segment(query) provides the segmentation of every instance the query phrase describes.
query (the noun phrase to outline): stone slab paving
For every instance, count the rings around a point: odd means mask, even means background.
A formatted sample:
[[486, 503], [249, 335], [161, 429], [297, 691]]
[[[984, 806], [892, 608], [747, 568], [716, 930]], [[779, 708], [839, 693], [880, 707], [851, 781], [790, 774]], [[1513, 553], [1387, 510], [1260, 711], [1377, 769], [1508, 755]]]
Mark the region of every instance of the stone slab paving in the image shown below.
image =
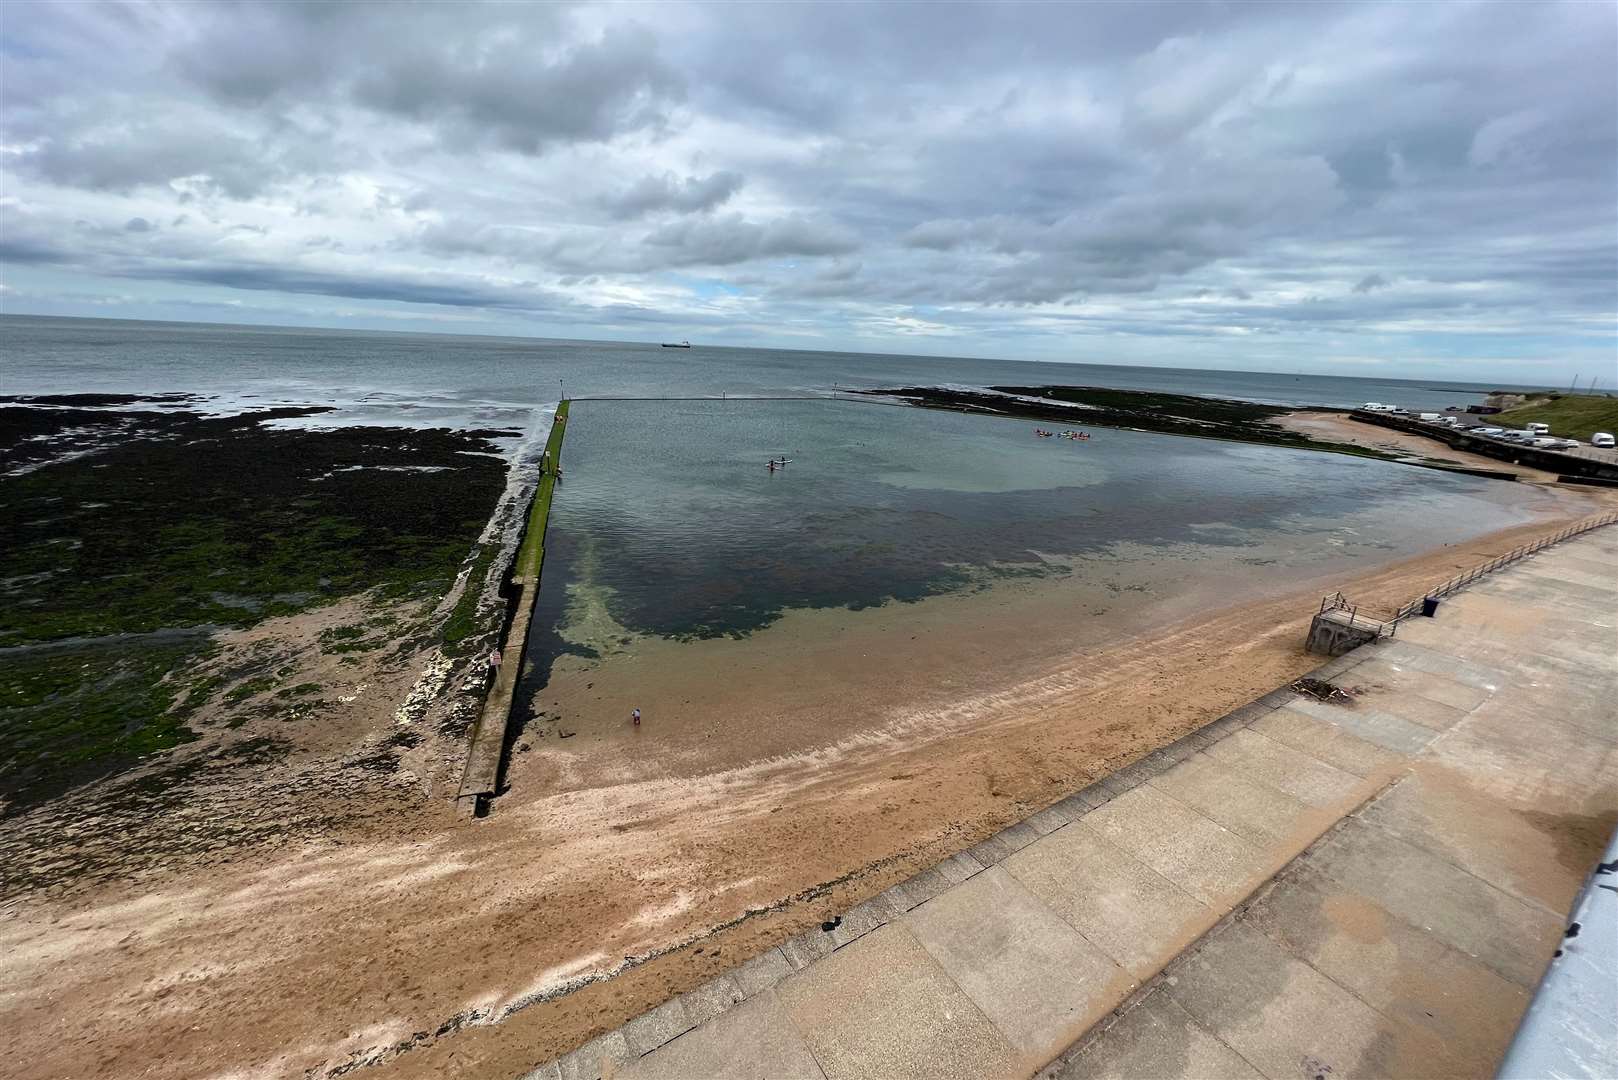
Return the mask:
[[856, 907], [829, 933], [814, 928], [530, 1075], [552, 1078], [869, 1077], [1223, 1077], [1482, 1076], [1493, 1071], [1562, 932], [1566, 913], [1618, 812], [1618, 727], [1607, 691], [1618, 686], [1618, 572], [1605, 578], [1591, 566], [1618, 566], [1618, 528], [1563, 543], [1444, 601], [1436, 619], [1405, 622], [1397, 636], [1329, 663], [1316, 675], [1362, 691], [1352, 705], [1330, 705], [1279, 690]]
[[1317, 732], [1291, 738], [1279, 714], [1307, 715], [1402, 759], [1391, 784], [1314, 844], [1115, 1013], [1041, 1072], [1042, 1080], [1242, 1075], [1215, 1044], [1264, 1077], [1346, 1077], [1362, 1076], [1477, 1077], [1493, 1075], [1566, 926], [1567, 913], [1618, 816], [1618, 530], [1608, 528], [1548, 550], [1445, 601], [1436, 618], [1403, 623], [1397, 639], [1362, 649], [1337, 681], [1364, 689], [1352, 708], [1298, 701], [1250, 727], [1351, 771], [1376, 760], [1342, 753], [1336, 737]]

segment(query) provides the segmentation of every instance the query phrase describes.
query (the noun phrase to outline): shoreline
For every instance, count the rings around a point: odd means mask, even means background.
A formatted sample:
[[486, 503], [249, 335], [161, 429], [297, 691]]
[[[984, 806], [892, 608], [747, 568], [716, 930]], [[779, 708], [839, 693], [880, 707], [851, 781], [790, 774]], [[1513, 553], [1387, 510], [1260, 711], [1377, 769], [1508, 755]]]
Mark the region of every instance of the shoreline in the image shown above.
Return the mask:
[[913, 407], [973, 413], [1004, 418], [1047, 422], [1056, 424], [1112, 428], [1393, 460], [1392, 455], [1363, 445], [1315, 439], [1278, 422], [1286, 415], [1339, 411], [1325, 407], [1285, 407], [1229, 398], [1086, 386], [1046, 385], [1038, 386], [993, 386], [971, 389], [957, 387], [913, 386], [889, 389], [850, 391], [870, 396], [894, 398]]
[[[670, 798], [681, 802], [678, 819], [724, 819], [728, 832], [746, 823], [758, 838], [725, 842], [748, 853], [741, 866], [756, 871], [772, 836], [782, 835], [811, 861], [824, 855], [800, 838], [803, 827], [823, 829], [840, 843], [879, 822], [906, 842], [879, 853], [863, 838], [866, 859], [855, 866], [852, 855], [830, 862], [818, 881], [799, 873], [792, 902], [783, 908], [757, 903], [737, 910], [743, 922], [691, 935], [672, 952], [643, 960], [644, 952], [623, 973], [522, 1009], [497, 1025], [464, 1027], [453, 1039], [394, 1058], [389, 1075], [431, 1076], [452, 1059], [516, 1075], [545, 1057], [523, 1058], [541, 1043], [560, 1053], [572, 1048], [558, 1033], [572, 1029], [574, 1046], [877, 893], [1165, 744], [1326, 662], [1300, 648], [1314, 599], [1308, 590], [1183, 621], [1166, 630], [1119, 642], [1088, 660], [1116, 674], [1062, 687], [1030, 686], [1019, 703], [1030, 711], [973, 732], [902, 747], [871, 738], [857, 739], [850, 748], [863, 758], [835, 778], [824, 775], [833, 760], [777, 761], [727, 776], [703, 799], [689, 781], [672, 778], [564, 793], [551, 802], [569, 807], [559, 826], [607, 817], [633, 826], [647, 799]], [[1497, 532], [1447, 551], [1422, 553], [1355, 578], [1358, 593], [1393, 606], [1463, 564], [1552, 529], [1557, 520], [1543, 520]], [[1114, 718], [1132, 713], [1146, 717], [1140, 724], [1113, 719], [1062, 732], [1060, 716], [1075, 709]], [[1179, 691], [1189, 674], [1198, 674], [1214, 695], [1187, 704]], [[717, 842], [701, 825], [683, 828], [688, 845]], [[1197, 651], [1183, 667], [1166, 658], [1188, 647]], [[773, 821], [796, 809], [815, 824]], [[501, 1000], [502, 1007], [524, 1000], [520, 995]], [[616, 956], [608, 940], [599, 951]]]
[[[101, 1061], [147, 1059], [162, 1045], [166, 1076], [254, 1067], [279, 1072], [332, 1068], [448, 1024], [460, 1032], [429, 1037], [391, 1060], [397, 1072], [425, 1075], [463, 1069], [522, 1071], [866, 897], [1318, 664], [1300, 651], [1315, 587], [1252, 603], [1238, 604], [1074, 658], [1065, 670], [989, 694], [981, 724], [933, 738], [905, 738], [905, 728], [863, 733], [839, 754], [765, 760], [715, 773], [683, 777], [667, 768], [595, 787], [545, 793], [518, 787], [487, 820], [457, 831], [431, 810], [402, 834], [339, 846], [319, 845], [156, 885], [151, 896], [113, 886], [66, 904], [18, 900], [0, 925], [0, 940], [16, 958], [6, 1012], [41, 1066], [92, 1076]], [[1343, 586], [1363, 602], [1401, 603], [1454, 570], [1555, 527], [1554, 510], [1536, 521], [1372, 570]], [[497, 1025], [478, 1024], [624, 956], [640, 958], [672, 944], [675, 950], [567, 995], [521, 1008]], [[151, 1012], [152, 970], [208, 972], [203, 982], [162, 979], [162, 1008]], [[230, 1039], [206, 1020], [228, 1001]], [[1203, 692], [1191, 702], [1181, 692], [1193, 675]], [[72, 1014], [46, 1007], [47, 1000], [79, 1002]], [[418, 983], [423, 969], [436, 973], [431, 990]]]
[[1556, 484], [1558, 474], [1452, 448], [1425, 436], [1357, 423], [1346, 411], [1326, 411], [1290, 412], [1277, 418], [1276, 422], [1282, 426], [1311, 438], [1320, 437], [1393, 454], [1423, 458], [1441, 468], [1446, 463], [1451, 462], [1482, 470], [1514, 474], [1520, 481], [1547, 484]]

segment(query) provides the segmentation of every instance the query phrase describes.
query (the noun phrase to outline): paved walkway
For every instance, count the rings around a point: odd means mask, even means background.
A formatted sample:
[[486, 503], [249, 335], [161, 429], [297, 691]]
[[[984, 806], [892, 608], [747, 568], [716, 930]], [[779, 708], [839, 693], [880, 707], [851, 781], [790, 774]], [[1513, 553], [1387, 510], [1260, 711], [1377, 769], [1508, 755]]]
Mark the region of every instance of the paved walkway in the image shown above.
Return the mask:
[[1397, 636], [1334, 661], [1319, 674], [1363, 691], [1351, 705], [1328, 705], [1281, 690], [852, 910], [832, 932], [810, 931], [531, 1074], [540, 1078], [759, 1078], [1046, 1077], [1308, 1077], [1492, 1075], [1563, 930], [1566, 914], [1618, 812], [1618, 528], [1601, 530], [1533, 557], [1444, 602], [1436, 619], [1405, 622]]

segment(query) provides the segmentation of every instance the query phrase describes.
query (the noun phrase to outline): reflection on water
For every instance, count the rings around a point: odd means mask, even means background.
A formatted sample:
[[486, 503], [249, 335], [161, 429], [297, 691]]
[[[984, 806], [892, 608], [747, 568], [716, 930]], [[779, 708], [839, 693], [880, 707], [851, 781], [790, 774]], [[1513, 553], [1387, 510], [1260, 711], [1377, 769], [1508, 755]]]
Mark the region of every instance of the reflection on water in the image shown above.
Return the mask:
[[[1034, 438], [1030, 423], [856, 402], [576, 402], [565, 448], [566, 480], [553, 505], [533, 657], [546, 669], [556, 652], [626, 648], [637, 634], [683, 638], [749, 634], [796, 607], [863, 607], [1018, 578], [1115, 574], [1119, 560], [1164, 557], [1204, 561], [1210, 575], [1235, 562], [1247, 567], [1341, 565], [1480, 533], [1509, 523], [1512, 515], [1478, 496], [1491, 482], [1350, 457], [1124, 431], [1097, 430], [1089, 442]], [[772, 474], [765, 462], [780, 455], [792, 460]]]

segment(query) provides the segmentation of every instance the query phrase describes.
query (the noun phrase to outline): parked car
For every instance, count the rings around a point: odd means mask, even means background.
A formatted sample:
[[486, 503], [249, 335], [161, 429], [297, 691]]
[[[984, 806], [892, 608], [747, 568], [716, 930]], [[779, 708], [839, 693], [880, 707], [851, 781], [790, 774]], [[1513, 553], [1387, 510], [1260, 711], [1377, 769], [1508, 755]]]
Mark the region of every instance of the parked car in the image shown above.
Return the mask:
[[1536, 437], [1535, 433], [1522, 429], [1505, 430], [1495, 438], [1501, 441], [1513, 443], [1524, 442]]
[[1392, 415], [1403, 416], [1407, 416], [1411, 415], [1407, 409], [1400, 407], [1392, 407], [1390, 411]]
[[1530, 431], [1540, 435], [1548, 435], [1550, 431], [1549, 425], [1542, 423], [1525, 423], [1524, 430]]
[[1454, 416], [1443, 416], [1438, 419], [1437, 423], [1441, 425], [1452, 427], [1457, 427], [1460, 422], [1458, 418]]
[[1550, 448], [1560, 450], [1565, 450], [1576, 449], [1582, 445], [1579, 440], [1568, 438], [1553, 438], [1554, 445]]
[[1499, 436], [1505, 429], [1497, 427], [1476, 427], [1470, 429], [1470, 433], [1478, 436], [1491, 437]]
[[1613, 434], [1606, 432], [1596, 432], [1591, 435], [1590, 446], [1597, 448], [1615, 448], [1615, 439]]

